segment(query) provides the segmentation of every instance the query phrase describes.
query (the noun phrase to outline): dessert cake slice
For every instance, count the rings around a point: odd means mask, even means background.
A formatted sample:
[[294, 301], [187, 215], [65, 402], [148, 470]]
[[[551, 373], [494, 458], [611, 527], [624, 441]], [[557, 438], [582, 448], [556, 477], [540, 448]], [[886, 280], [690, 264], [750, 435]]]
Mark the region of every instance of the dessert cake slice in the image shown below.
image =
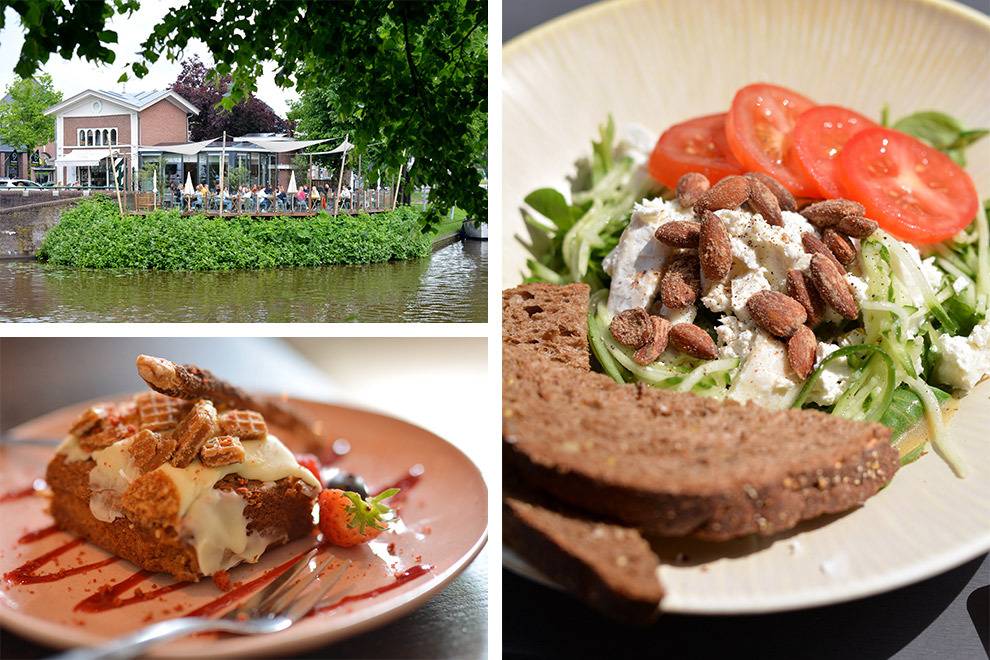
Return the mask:
[[217, 409], [211, 400], [186, 401], [147, 391], [123, 405], [106, 404], [89, 408], [76, 420], [48, 466], [46, 478], [52, 492], [51, 512], [58, 527], [84, 538], [148, 570], [170, 572], [176, 579], [194, 581], [244, 562], [255, 562], [268, 547], [300, 538], [314, 529], [313, 508], [322, 486], [312, 472], [300, 466], [289, 449], [268, 430], [263, 417], [255, 411]]

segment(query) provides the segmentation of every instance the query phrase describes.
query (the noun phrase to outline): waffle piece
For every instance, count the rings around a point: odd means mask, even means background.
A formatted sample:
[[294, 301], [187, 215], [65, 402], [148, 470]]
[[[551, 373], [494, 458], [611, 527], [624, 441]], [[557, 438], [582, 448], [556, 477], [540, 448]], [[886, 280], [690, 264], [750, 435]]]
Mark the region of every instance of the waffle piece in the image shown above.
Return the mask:
[[107, 425], [106, 419], [88, 433], [79, 439], [79, 446], [85, 451], [90, 452], [107, 447], [134, 434], [136, 430], [133, 426], [119, 424]]
[[258, 412], [247, 410], [234, 410], [221, 415], [219, 422], [220, 430], [223, 434], [236, 437], [243, 441], [261, 439], [267, 437], [268, 431], [264, 417]]
[[177, 442], [173, 437], [160, 435], [148, 429], [143, 429], [134, 436], [130, 446], [130, 453], [135, 464], [141, 472], [149, 472], [168, 462], [176, 448]]
[[190, 410], [191, 403], [176, 399], [154, 392], [145, 392], [135, 396], [139, 422], [139, 428], [159, 432], [174, 428]]
[[130, 520], [145, 524], [157, 524], [162, 525], [173, 524], [177, 521], [180, 508], [180, 496], [174, 481], [166, 474], [159, 470], [141, 475], [131, 483], [123, 494], [120, 501], [121, 508]]
[[243, 462], [246, 454], [243, 446], [238, 438], [227, 435], [211, 438], [203, 446], [200, 451], [201, 460], [206, 467], [219, 467]]
[[69, 430], [69, 434], [78, 437], [86, 434], [99, 424], [101, 421], [107, 417], [107, 410], [108, 404], [100, 404], [89, 408], [74, 420]]
[[217, 412], [211, 401], [206, 400], [199, 400], [174, 430], [172, 436], [176, 443], [176, 448], [170, 460], [171, 464], [180, 468], [188, 466], [191, 461], [198, 456], [200, 450], [207, 441], [218, 433], [217, 418]]

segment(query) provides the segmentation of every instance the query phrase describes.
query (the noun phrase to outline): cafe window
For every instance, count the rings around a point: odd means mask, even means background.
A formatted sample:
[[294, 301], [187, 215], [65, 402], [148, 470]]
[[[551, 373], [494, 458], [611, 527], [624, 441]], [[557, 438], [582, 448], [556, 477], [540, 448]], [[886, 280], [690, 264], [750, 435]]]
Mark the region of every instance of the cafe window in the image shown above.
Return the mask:
[[110, 144], [115, 146], [116, 144], [117, 146], [117, 130], [116, 128], [112, 128], [111, 130], [110, 128]]
[[87, 131], [87, 140], [86, 142], [87, 146], [94, 146], [94, 133], [91, 129]]
[[77, 145], [82, 146], [86, 145], [86, 137], [85, 130], [79, 128], [78, 134]]

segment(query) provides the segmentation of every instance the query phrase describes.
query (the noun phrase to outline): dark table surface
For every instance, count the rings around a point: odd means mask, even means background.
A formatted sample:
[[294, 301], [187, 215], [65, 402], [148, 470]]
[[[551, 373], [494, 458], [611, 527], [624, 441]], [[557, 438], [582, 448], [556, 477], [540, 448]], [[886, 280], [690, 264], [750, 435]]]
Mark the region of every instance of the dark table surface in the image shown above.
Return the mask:
[[[787, 613], [723, 617], [664, 615], [651, 627], [637, 629], [610, 622], [562, 594], [503, 570], [503, 593], [502, 644], [504, 657], [521, 658], [579, 657], [803, 658], [936, 658], [977, 659], [990, 657], [990, 556], [983, 555], [941, 575], [892, 592], [843, 604]], [[590, 4], [593, 0], [503, 0], [503, 37], [505, 41], [557, 16]], [[989, 0], [968, 0], [964, 4], [990, 14]]]
[[[12, 427], [63, 406], [98, 397], [142, 389], [133, 365], [136, 355], [144, 353], [166, 357], [185, 363], [197, 363], [248, 390], [280, 393], [284, 390], [291, 396], [320, 401], [338, 400], [347, 382], [333, 383], [320, 368], [287, 343], [274, 339], [102, 339], [20, 339], [0, 338], [0, 431], [6, 432]], [[487, 547], [451, 584], [416, 611], [385, 626], [294, 658], [486, 658], [488, 653], [488, 552]], [[54, 651], [0, 628], [0, 659], [39, 658], [51, 655]], [[424, 421], [408, 420], [429, 428], [430, 415], [446, 415], [443, 398], [437, 398], [438, 411], [423, 411]], [[416, 351], [415, 339], [404, 340], [411, 351]], [[396, 356], [390, 366], [393, 374], [401, 357]], [[446, 367], [438, 363], [434, 368], [440, 372]], [[376, 407], [388, 409], [387, 401]], [[457, 445], [455, 438], [444, 437]]]

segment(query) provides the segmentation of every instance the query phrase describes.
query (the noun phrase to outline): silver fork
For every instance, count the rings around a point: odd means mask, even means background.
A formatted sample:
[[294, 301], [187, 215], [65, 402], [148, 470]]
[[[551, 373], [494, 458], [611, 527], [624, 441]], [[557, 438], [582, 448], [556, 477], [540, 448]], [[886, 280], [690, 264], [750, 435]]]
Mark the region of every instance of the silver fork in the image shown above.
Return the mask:
[[253, 597], [221, 618], [183, 617], [152, 624], [131, 634], [102, 645], [75, 649], [54, 657], [54, 660], [124, 660], [142, 655], [153, 645], [199, 632], [220, 631], [242, 634], [260, 634], [276, 632], [287, 628], [310, 612], [349, 568], [352, 561], [348, 560], [320, 579], [320, 585], [304, 594], [308, 586], [314, 582], [335, 558], [330, 556], [314, 570], [297, 581], [293, 582], [307, 567], [319, 550], [314, 548], [280, 576]]

